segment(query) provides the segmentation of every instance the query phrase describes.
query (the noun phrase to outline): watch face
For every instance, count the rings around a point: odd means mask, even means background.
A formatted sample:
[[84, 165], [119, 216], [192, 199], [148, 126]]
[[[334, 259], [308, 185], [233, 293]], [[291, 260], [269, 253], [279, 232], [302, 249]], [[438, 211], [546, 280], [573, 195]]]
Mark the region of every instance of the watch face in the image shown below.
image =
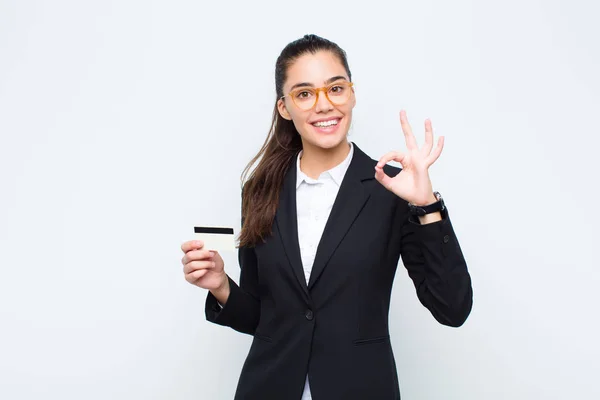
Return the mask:
[[441, 204], [440, 204], [442, 212], [445, 208], [445, 204], [443, 200], [442, 196], [439, 191], [438, 193], [437, 191], [434, 193], [436, 197]]

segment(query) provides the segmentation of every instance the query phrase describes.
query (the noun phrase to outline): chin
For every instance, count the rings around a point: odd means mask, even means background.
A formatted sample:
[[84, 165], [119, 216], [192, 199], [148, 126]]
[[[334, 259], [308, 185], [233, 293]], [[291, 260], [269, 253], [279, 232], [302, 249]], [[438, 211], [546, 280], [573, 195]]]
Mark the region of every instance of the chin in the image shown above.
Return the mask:
[[310, 145], [324, 149], [333, 149], [339, 146], [343, 143], [347, 142], [347, 136], [341, 136], [335, 135], [337, 136], [321, 137], [309, 137], [307, 141]]

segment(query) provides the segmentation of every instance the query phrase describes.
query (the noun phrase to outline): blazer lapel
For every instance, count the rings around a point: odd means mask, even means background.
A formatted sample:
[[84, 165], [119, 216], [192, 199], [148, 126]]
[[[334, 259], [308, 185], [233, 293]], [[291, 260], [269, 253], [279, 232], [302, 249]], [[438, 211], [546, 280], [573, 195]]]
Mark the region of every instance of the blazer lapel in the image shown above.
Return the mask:
[[306, 295], [310, 299], [309, 290], [317, 281], [337, 247], [362, 209], [369, 197], [373, 186], [376, 162], [367, 155], [353, 142], [354, 148], [354, 154], [340, 187], [318, 246], [308, 285], [307, 285], [301, 258], [299, 243], [297, 221], [296, 190], [296, 163], [292, 162], [285, 176], [275, 218], [280, 238], [293, 272]]
[[[308, 285], [308, 289], [312, 288], [322, 273], [335, 250], [349, 229], [370, 196], [373, 186], [376, 161], [373, 160], [353, 143], [354, 147], [354, 154], [340, 187], [318, 246]], [[297, 228], [295, 235], [297, 239]]]
[[[286, 174], [281, 192], [278, 206], [275, 218], [282, 243], [290, 265], [300, 285], [308, 298], [309, 294], [301, 258], [298, 235], [297, 220], [296, 191], [296, 163], [292, 162]], [[297, 159], [293, 158], [294, 162]]]

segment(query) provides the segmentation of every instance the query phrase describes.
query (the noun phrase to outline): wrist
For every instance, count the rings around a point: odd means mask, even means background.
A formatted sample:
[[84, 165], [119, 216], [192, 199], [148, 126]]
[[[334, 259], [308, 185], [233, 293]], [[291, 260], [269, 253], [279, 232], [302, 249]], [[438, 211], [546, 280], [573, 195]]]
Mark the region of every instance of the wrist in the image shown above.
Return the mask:
[[427, 214], [423, 216], [419, 216], [418, 218], [422, 226], [430, 223], [437, 222], [442, 220], [442, 216], [440, 212], [439, 211], [433, 213]]
[[437, 219], [445, 209], [444, 200], [439, 192], [432, 192], [433, 198], [430, 203], [420, 205], [411, 203], [408, 204], [410, 214], [414, 216], [424, 217], [429, 215], [429, 218], [419, 218], [421, 223], [426, 222], [431, 222]]
[[224, 271], [223, 273], [221, 283], [216, 289], [216, 290], [220, 292], [224, 292], [225, 290], [225, 289], [229, 288], [229, 280], [227, 275]]
[[412, 204], [418, 206], [426, 206], [434, 203], [438, 201], [438, 200], [433, 192], [432, 192], [428, 198], [423, 202], [411, 203]]
[[226, 302], [229, 296], [230, 288], [229, 283], [229, 279], [226, 273], [223, 273], [222, 281], [220, 285], [216, 288], [215, 289], [211, 289], [210, 291], [213, 295], [220, 303], [224, 305]]

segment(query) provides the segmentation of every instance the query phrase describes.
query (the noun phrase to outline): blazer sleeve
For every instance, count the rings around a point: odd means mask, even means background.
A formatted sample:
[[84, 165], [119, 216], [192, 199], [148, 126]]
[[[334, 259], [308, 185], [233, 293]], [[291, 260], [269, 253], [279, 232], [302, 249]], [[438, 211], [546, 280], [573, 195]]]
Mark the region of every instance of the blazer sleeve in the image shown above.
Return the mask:
[[401, 256], [405, 267], [416, 288], [417, 295], [420, 301], [431, 313], [436, 320], [446, 326], [459, 327], [464, 323], [471, 312], [473, 297], [471, 278], [457, 238], [455, 234], [446, 208], [442, 213], [442, 220], [427, 224], [421, 225], [417, 218], [407, 213], [402, 213], [408, 216], [402, 225], [401, 240]]
[[[230, 327], [235, 330], [244, 333], [254, 335], [260, 316], [260, 301], [258, 291], [257, 259], [254, 248], [240, 246], [238, 254], [238, 259], [241, 270], [240, 273], [240, 283], [238, 286], [235, 281], [228, 276], [230, 288], [230, 294], [227, 301], [222, 308], [212, 293], [208, 292], [205, 304], [205, 314], [208, 321], [221, 325]], [[242, 226], [244, 220], [242, 217]]]

